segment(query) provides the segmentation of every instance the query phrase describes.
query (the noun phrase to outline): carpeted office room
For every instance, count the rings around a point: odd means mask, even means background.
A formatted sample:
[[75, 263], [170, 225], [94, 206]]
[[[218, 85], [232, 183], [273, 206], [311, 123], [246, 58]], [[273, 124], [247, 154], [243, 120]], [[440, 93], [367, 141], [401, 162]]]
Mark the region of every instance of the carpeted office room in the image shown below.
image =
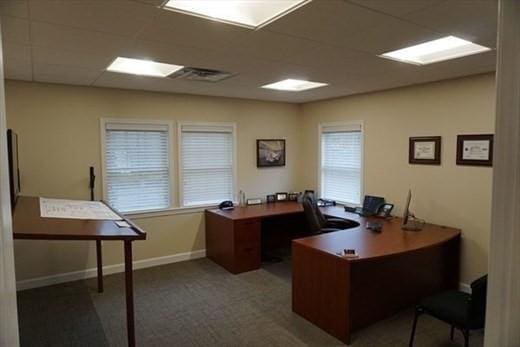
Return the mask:
[[412, 1], [326, 0], [242, 1], [116, 0], [112, 1], [4, 0], [0, 5], [3, 55], [2, 164], [2, 252], [6, 310], [2, 317], [0, 345], [13, 346], [266, 346], [514, 346], [515, 333], [509, 322], [514, 271], [509, 271], [514, 257], [514, 204], [504, 204], [516, 195], [507, 191], [515, 163], [508, 151], [513, 148], [516, 80], [514, 76], [515, 18], [519, 6], [513, 1]]

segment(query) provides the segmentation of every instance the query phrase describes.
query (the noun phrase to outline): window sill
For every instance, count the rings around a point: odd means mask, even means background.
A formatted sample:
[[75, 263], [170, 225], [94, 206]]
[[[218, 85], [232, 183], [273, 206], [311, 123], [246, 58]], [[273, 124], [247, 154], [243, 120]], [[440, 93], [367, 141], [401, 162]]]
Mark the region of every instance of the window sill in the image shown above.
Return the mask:
[[209, 208], [217, 208], [219, 205], [202, 205], [190, 207], [176, 207], [165, 209], [158, 210], [140, 211], [130, 212], [124, 213], [124, 216], [128, 217], [132, 219], [141, 219], [157, 217], [175, 215], [187, 214], [200, 213], [204, 211]]

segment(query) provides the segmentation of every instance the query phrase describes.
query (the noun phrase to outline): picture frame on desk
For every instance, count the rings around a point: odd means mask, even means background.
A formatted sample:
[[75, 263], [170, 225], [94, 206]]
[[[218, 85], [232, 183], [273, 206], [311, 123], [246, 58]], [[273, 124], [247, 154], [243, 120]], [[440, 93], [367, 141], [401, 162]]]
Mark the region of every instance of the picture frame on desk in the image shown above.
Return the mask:
[[284, 192], [280, 192], [276, 193], [276, 202], [288, 201], [288, 193]]
[[266, 196], [266, 203], [272, 203], [276, 202], [276, 195], [272, 194]]
[[457, 148], [456, 165], [475, 166], [479, 166], [492, 167], [493, 163], [493, 150], [494, 134], [476, 134], [472, 135], [457, 135]]
[[409, 137], [409, 164], [437, 165], [441, 165], [441, 136], [424, 136], [420, 137]]
[[298, 196], [299, 198], [300, 193], [289, 193], [288, 198], [289, 201], [298, 201]]

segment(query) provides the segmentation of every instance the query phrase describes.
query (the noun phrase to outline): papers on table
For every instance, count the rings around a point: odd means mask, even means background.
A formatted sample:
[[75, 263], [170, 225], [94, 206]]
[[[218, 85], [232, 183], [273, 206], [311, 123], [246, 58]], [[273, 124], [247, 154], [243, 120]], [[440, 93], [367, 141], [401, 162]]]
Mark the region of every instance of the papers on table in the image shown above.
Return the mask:
[[69, 200], [40, 198], [40, 211], [41, 217], [50, 218], [80, 219], [97, 220], [122, 220], [122, 218], [115, 213], [107, 206], [101, 202], [95, 201]]

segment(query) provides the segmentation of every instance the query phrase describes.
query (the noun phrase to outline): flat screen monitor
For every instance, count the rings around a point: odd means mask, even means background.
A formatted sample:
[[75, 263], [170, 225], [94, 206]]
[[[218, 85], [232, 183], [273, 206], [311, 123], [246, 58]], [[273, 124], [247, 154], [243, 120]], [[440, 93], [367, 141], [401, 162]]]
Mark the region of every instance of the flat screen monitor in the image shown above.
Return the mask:
[[409, 190], [408, 193], [407, 197], [404, 211], [403, 216], [403, 224], [401, 225], [405, 226], [408, 222], [408, 221], [410, 214], [409, 209], [412, 193], [411, 195], [411, 190]]
[[9, 128], [7, 131], [7, 138], [9, 174], [10, 188], [11, 206], [14, 207], [16, 203], [17, 198], [20, 192], [19, 166], [18, 153], [18, 137], [16, 133]]

